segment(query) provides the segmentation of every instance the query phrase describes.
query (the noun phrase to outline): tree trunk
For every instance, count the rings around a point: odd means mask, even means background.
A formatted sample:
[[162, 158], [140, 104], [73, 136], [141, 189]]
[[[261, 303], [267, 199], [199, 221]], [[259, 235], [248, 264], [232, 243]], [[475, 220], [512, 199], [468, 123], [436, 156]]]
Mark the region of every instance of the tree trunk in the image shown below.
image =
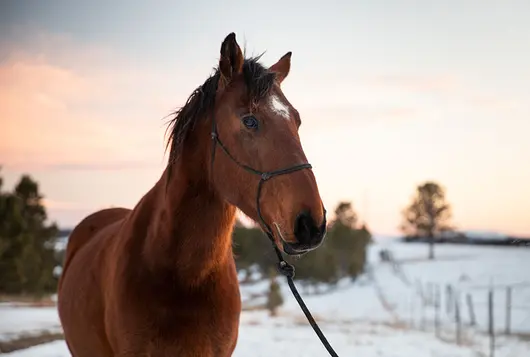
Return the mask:
[[430, 221], [428, 232], [429, 240], [429, 260], [434, 260], [434, 251], [435, 227], [436, 225], [434, 208], [433, 203], [432, 201], [429, 201], [427, 208], [427, 212], [429, 217], [429, 221]]
[[434, 260], [434, 235], [430, 234], [429, 241], [429, 260]]

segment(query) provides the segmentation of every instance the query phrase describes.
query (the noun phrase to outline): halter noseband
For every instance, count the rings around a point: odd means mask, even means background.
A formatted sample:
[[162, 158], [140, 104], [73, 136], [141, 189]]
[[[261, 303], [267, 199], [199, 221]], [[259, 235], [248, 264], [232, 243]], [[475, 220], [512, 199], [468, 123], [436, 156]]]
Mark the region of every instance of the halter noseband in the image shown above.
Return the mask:
[[[212, 140], [211, 161], [211, 172], [213, 173], [214, 162], [217, 144], [218, 144], [230, 159], [238, 166], [251, 173], [260, 177], [257, 190], [256, 200], [257, 214], [262, 224], [266, 230], [265, 232], [272, 244], [279, 261], [278, 267], [280, 272], [286, 277], [289, 286], [294, 296], [315, 332], [328, 352], [333, 357], [339, 357], [333, 349], [322, 332], [306, 306], [297, 290], [293, 280], [295, 274], [295, 270], [293, 266], [285, 261], [280, 250], [275, 243], [271, 227], [267, 223], [262, 216], [260, 206], [260, 196], [263, 183], [271, 178], [278, 176], [295, 172], [304, 169], [311, 169], [312, 165], [308, 163], [296, 165], [288, 168], [265, 172], [253, 168], [240, 162], [232, 155], [219, 138], [214, 114], [212, 114], [212, 123], [211, 136]], [[324, 216], [327, 213], [323, 205]]]

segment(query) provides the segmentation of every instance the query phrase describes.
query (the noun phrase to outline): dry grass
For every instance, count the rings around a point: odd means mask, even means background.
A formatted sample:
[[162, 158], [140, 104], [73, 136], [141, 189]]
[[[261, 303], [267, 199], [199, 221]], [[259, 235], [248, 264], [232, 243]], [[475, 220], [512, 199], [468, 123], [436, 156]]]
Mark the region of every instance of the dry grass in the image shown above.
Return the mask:
[[49, 307], [57, 305], [50, 296], [37, 297], [29, 295], [10, 295], [0, 294], [0, 303], [11, 303], [15, 306], [34, 307]]
[[7, 341], [0, 341], [0, 353], [7, 353], [15, 351], [24, 349], [38, 345], [51, 342], [62, 339], [64, 339], [64, 335], [61, 333], [52, 333], [47, 331], [37, 335], [21, 336], [15, 339]]
[[530, 341], [530, 333], [513, 333], [509, 336], [513, 336], [523, 341]]
[[256, 305], [252, 306], [244, 305], [242, 307], [242, 311], [257, 311], [264, 310], [266, 309], [264, 304], [259, 304], [261, 305]]

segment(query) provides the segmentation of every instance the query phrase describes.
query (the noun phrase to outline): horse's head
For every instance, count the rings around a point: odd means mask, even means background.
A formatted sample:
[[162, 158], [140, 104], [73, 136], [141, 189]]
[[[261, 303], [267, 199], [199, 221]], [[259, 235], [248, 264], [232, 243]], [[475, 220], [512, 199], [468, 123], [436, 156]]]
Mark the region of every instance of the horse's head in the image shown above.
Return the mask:
[[215, 188], [226, 200], [239, 208], [247, 215], [261, 224], [263, 229], [271, 230], [276, 245], [288, 254], [300, 254], [320, 246], [326, 231], [326, 216], [314, 175], [303, 151], [298, 132], [301, 121], [300, 115], [282, 92], [281, 83], [289, 73], [291, 62], [291, 52], [286, 54], [269, 68], [265, 68], [254, 59], [245, 59], [233, 32], [222, 41], [218, 73], [215, 104], [211, 119], [212, 142], [210, 174]]

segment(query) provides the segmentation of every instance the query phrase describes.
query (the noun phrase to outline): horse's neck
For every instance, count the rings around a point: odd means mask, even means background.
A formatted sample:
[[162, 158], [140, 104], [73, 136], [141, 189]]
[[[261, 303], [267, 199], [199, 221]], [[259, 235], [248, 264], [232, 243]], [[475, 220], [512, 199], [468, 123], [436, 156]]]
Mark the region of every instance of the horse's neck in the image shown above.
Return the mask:
[[203, 178], [190, 177], [189, 173], [183, 170], [172, 168], [171, 173], [166, 169], [160, 180], [148, 194], [143, 214], [148, 216], [149, 227], [143, 244], [142, 255], [150, 271], [155, 274], [159, 272], [172, 272], [180, 282], [190, 285], [197, 285], [210, 274], [217, 269], [222, 269], [232, 256], [231, 249], [231, 237], [235, 216], [235, 207], [224, 201], [210, 189], [208, 182]]

